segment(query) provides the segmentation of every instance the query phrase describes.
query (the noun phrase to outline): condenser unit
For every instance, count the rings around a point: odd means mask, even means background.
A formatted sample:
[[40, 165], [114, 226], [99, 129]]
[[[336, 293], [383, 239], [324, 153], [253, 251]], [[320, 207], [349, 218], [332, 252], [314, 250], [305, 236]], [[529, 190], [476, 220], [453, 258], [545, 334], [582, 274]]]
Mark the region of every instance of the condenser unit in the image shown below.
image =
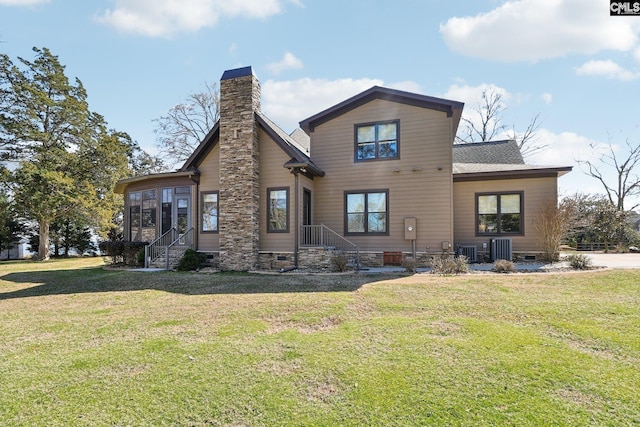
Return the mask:
[[463, 246], [461, 245], [462, 246], [458, 246], [457, 253], [458, 255], [462, 255], [466, 256], [469, 262], [477, 262], [477, 247], [474, 245]]
[[508, 261], [512, 261], [512, 242], [511, 238], [495, 238], [491, 240], [491, 261], [494, 261], [498, 259], [503, 259]]

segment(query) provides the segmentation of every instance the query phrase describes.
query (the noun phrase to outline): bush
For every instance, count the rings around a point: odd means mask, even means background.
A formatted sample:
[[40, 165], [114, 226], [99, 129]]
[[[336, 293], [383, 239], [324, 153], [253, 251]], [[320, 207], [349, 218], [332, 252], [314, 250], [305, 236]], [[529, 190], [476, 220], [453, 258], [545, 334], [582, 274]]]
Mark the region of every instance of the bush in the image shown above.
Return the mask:
[[570, 265], [573, 269], [579, 270], [583, 270], [588, 269], [592, 267], [592, 261], [590, 257], [586, 255], [582, 254], [573, 254], [566, 257], [566, 261], [568, 261]]
[[189, 271], [198, 270], [206, 260], [206, 254], [198, 252], [192, 249], [187, 249], [175, 270], [182, 271]]
[[110, 262], [113, 264], [118, 264], [124, 262], [124, 241], [120, 240], [107, 240], [99, 243], [99, 248], [103, 256], [110, 258]]
[[516, 272], [516, 269], [513, 262], [506, 260], [502, 259], [498, 259], [494, 261], [493, 267], [493, 271], [500, 273], [512, 273]]
[[145, 248], [142, 248], [138, 251], [137, 256], [137, 265], [140, 266], [144, 266], [145, 264]]
[[[124, 264], [128, 266], [135, 266], [144, 265], [144, 249], [146, 245], [147, 247], [148, 242], [139, 242], [123, 242], [124, 249], [123, 250], [124, 260]], [[142, 263], [139, 263], [139, 253], [141, 250], [143, 252], [142, 259]]]
[[468, 273], [468, 258], [463, 255], [456, 257], [450, 255], [442, 254], [444, 255], [431, 257], [431, 263], [432, 273], [436, 274], [447, 275]]
[[417, 264], [416, 260], [412, 257], [407, 257], [403, 259], [402, 267], [405, 268], [408, 272], [412, 273], [416, 273]]
[[340, 253], [341, 254], [334, 255], [331, 259], [331, 261], [332, 271], [339, 272], [344, 272], [348, 270], [348, 259], [344, 254]]

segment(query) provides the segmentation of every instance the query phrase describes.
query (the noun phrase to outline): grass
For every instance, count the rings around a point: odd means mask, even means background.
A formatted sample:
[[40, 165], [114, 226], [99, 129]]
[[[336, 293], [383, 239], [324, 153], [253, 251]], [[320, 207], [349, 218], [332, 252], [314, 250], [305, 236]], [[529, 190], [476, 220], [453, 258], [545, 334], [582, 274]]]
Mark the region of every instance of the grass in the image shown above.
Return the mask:
[[125, 272], [103, 269], [98, 258], [45, 263], [13, 262], [0, 264], [0, 424], [12, 426], [263, 426], [408, 425], [623, 426], [640, 424], [640, 271], [614, 270], [582, 273], [542, 274], [389, 277], [370, 275], [317, 276]]

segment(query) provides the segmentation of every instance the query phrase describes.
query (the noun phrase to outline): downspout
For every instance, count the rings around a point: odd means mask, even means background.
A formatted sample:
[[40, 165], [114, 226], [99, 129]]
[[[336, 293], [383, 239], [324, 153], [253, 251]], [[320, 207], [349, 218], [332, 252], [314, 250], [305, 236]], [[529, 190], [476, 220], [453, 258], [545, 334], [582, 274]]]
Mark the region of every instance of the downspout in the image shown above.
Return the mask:
[[294, 235], [294, 267], [297, 269], [299, 265], [298, 258], [299, 236], [299, 176], [298, 178], [299, 172], [295, 167], [292, 171], [294, 175], [295, 206]]

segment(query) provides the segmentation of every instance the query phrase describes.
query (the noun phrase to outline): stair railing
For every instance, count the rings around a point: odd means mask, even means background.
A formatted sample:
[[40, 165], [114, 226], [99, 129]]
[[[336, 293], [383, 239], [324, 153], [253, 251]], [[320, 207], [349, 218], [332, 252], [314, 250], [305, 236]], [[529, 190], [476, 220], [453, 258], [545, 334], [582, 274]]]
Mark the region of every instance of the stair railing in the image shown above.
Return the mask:
[[191, 247], [194, 232], [194, 228], [190, 228], [188, 231], [182, 234], [178, 234], [177, 238], [166, 247], [166, 254], [165, 258], [166, 266], [166, 270], [169, 270], [170, 264], [170, 250], [172, 247], [181, 246], [187, 248]]
[[301, 247], [314, 247], [333, 248], [346, 253], [353, 253], [355, 256], [355, 262], [356, 268], [359, 268], [359, 249], [357, 245], [347, 239], [325, 225], [321, 224], [319, 225], [301, 225]]
[[149, 268], [150, 264], [165, 253], [167, 252], [167, 248], [169, 244], [176, 240], [178, 234], [175, 227], [170, 229], [145, 247], [145, 268]]

